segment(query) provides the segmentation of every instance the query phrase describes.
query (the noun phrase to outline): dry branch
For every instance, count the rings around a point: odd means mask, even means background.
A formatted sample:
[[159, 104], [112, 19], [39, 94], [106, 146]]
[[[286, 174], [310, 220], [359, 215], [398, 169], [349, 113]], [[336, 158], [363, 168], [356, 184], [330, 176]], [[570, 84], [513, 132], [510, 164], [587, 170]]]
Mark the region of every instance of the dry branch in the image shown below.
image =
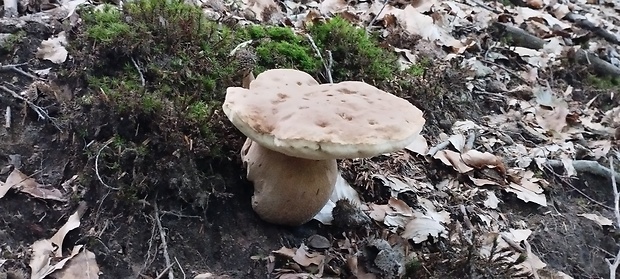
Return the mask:
[[591, 53], [584, 50], [579, 50], [574, 52], [574, 56], [575, 62], [586, 65], [589, 65], [596, 74], [603, 76], [620, 77], [620, 68], [619, 68]]
[[[613, 165], [613, 156], [610, 156], [609, 159], [610, 165], [609, 169], [611, 173], [613, 193], [614, 195], [614, 212], [616, 220], [616, 225], [620, 228], [620, 192], [618, 192], [616, 174]], [[620, 248], [617, 254], [613, 259], [613, 263], [609, 259], [605, 259], [609, 267], [610, 275], [610, 279], [616, 279], [616, 272], [620, 263]]]
[[[174, 274], [173, 272], [171, 260], [168, 252], [167, 245], [166, 234], [163, 229], [160, 218], [160, 213], [156, 201], [153, 202], [154, 212], [154, 218], [158, 228], [160, 235], [164, 258], [166, 265], [168, 269], [168, 279], [174, 279]], [[163, 275], [166, 272], [162, 272]]]
[[499, 22], [494, 22], [493, 26], [498, 29], [503, 36], [507, 35], [511, 38], [511, 42], [516, 46], [519, 46], [538, 50], [544, 48], [545, 41], [531, 34], [526, 31], [519, 28], [515, 27]]
[[40, 119], [42, 119], [50, 121], [54, 127], [56, 127], [59, 131], [63, 131], [62, 130], [59, 125], [55, 120], [54, 118], [50, 117], [46, 110], [41, 107], [34, 104], [34, 103], [18, 94], [5, 86], [0, 86], [0, 89], [12, 95], [12, 97], [16, 98], [16, 99], [24, 101], [31, 109], [35, 111]]
[[11, 126], [11, 119], [12, 117], [10, 105], [9, 107], [8, 105], [5, 111], [5, 128], [9, 129]]
[[35, 76], [17, 67], [26, 65], [28, 63], [22, 63], [20, 64], [14, 64], [4, 65], [0, 65], [0, 71], [13, 71], [20, 74], [30, 78], [34, 80], [35, 80], [39, 79]]
[[[587, 173], [603, 177], [612, 177], [612, 173], [616, 180], [620, 180], [620, 174], [613, 172], [608, 168], [595, 161], [583, 160], [573, 160], [572, 164], [575, 170], [580, 173]], [[550, 167], [557, 168], [564, 166], [562, 161], [558, 160], [547, 160], [545, 164], [546, 164]]]
[[616, 44], [620, 44], [620, 40], [613, 34], [603, 28], [588, 20], [584, 17], [578, 14], [570, 12], [563, 18], [571, 22], [576, 24], [576, 26], [592, 32], [594, 34], [604, 39], [609, 42]]
[[333, 61], [331, 51], [328, 51], [329, 62], [326, 62], [321, 53], [321, 52], [315, 43], [312, 37], [308, 34], [306, 34], [307, 39], [308, 39], [311, 44], [311, 45], [317, 54], [323, 65], [325, 69], [327, 78], [329, 82], [329, 83], [333, 83], [332, 72], [331, 74]]

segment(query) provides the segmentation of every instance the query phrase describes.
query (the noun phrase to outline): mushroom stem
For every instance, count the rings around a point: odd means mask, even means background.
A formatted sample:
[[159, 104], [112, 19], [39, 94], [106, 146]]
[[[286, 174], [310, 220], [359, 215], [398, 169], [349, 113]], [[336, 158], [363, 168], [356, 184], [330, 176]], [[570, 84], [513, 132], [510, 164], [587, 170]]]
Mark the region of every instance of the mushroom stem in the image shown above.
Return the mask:
[[255, 212], [265, 221], [276, 224], [292, 226], [298, 226], [311, 220], [328, 201], [334, 189], [338, 173], [336, 160], [310, 160], [289, 156], [266, 148], [252, 141], [247, 139], [241, 151], [241, 156], [244, 164], [247, 168], [247, 180], [254, 182], [254, 195], [252, 199], [252, 206]]

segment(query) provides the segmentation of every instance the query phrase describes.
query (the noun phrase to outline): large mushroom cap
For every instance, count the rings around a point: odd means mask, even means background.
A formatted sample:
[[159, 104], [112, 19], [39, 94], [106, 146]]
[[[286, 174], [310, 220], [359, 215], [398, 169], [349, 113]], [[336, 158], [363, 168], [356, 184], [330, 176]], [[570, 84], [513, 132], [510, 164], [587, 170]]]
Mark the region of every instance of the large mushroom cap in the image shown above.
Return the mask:
[[313, 86], [319, 84], [312, 76], [302, 71], [295, 70], [291, 69], [272, 69], [263, 72], [256, 77], [254, 81], [252, 81], [250, 85], [250, 89], [267, 88], [283, 87], [292, 86]]
[[411, 143], [420, 132], [425, 122], [421, 111], [407, 101], [362, 82], [348, 81], [342, 83], [294, 87], [262, 87], [247, 89], [236, 87], [228, 88], [223, 110], [234, 125], [248, 137], [266, 148], [295, 157], [317, 160], [370, 157], [399, 150]]

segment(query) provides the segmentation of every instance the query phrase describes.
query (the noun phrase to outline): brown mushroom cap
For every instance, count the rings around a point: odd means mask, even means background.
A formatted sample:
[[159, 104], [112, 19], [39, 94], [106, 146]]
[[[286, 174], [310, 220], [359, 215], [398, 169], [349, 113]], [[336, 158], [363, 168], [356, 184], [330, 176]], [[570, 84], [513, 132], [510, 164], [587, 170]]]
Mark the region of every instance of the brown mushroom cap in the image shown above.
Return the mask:
[[282, 87], [276, 85], [286, 80], [287, 76], [279, 76], [280, 81], [270, 86], [256, 86], [252, 83], [249, 89], [237, 87], [228, 88], [223, 110], [234, 125], [244, 134], [266, 148], [291, 156], [315, 160], [370, 157], [402, 149], [413, 141], [421, 130], [425, 122], [422, 112], [416, 107], [407, 101], [363, 82], [349, 81], [333, 84], [292, 87], [288, 86]]
[[312, 76], [302, 71], [295, 70], [291, 69], [272, 69], [263, 72], [256, 77], [254, 81], [252, 81], [250, 85], [250, 89], [267, 88], [271, 88], [293, 86], [313, 86], [319, 84]]

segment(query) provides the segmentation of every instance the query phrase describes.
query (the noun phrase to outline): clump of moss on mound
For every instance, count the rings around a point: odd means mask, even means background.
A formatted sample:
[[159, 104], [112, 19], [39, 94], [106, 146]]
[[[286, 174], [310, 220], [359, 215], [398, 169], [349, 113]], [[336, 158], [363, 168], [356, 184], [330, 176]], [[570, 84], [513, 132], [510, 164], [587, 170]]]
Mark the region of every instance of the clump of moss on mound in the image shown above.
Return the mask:
[[[393, 52], [380, 46], [377, 36], [367, 33], [365, 29], [357, 27], [341, 17], [337, 17], [321, 22], [317, 22], [311, 25], [306, 32], [311, 36], [321, 53], [326, 64], [329, 58], [328, 51], [332, 52], [332, 75], [334, 82], [349, 80], [364, 80], [368, 82], [380, 82], [395, 78], [398, 73], [397, 57]], [[258, 73], [271, 68], [295, 68], [313, 75], [322, 82], [327, 82], [324, 65], [310, 41], [305, 35], [296, 33], [289, 27], [267, 26], [254, 25], [241, 29], [243, 36], [256, 41], [254, 45], [259, 59], [256, 71]]]
[[[336, 17], [325, 22], [319, 22], [310, 26], [308, 31], [312, 36], [316, 43], [318, 48], [325, 51], [331, 51], [333, 59], [333, 75], [334, 81], [353, 80], [364, 80], [370, 83], [377, 83], [394, 78], [400, 74], [397, 62], [397, 57], [391, 50], [383, 48], [379, 45], [378, 37], [374, 34], [368, 34], [366, 30], [355, 26], [346, 20], [340, 17]], [[323, 56], [327, 59], [328, 55], [324, 52]]]
[[[65, 75], [83, 81], [77, 99], [88, 119], [74, 119], [76, 129], [85, 142], [113, 140], [114, 144], [91, 146], [90, 163], [100, 153], [98, 167], [104, 179], [115, 182], [121, 193], [131, 200], [150, 194], [155, 190], [171, 189], [177, 192], [176, 196], [202, 204], [206, 198], [195, 193], [210, 193], [215, 184], [222, 185], [221, 173], [231, 172], [222, 161], [238, 165], [235, 161], [244, 138], [228, 121], [220, 109], [228, 86], [240, 86], [239, 64], [228, 55], [237, 44], [251, 39], [258, 58], [255, 74], [269, 68], [296, 68], [307, 72], [326, 83], [324, 64], [305, 35], [294, 32], [289, 27], [267, 26], [244, 26], [230, 27], [206, 19], [200, 9], [181, 0], [137, 0], [126, 3], [122, 10], [110, 5], [79, 11], [84, 22], [72, 32], [70, 51], [77, 59]], [[335, 82], [346, 80], [363, 80], [395, 94], [416, 92], [401, 89], [399, 80], [407, 83], [419, 73], [411, 71], [399, 71], [395, 55], [391, 50], [381, 47], [377, 38], [341, 18], [335, 18], [320, 22], [316, 22], [306, 30], [327, 60], [327, 51], [331, 51], [333, 59], [332, 73]]]
[[320, 60], [304, 37], [294, 33], [292, 29], [288, 27], [270, 26], [252, 25], [240, 30], [241, 35], [256, 41], [254, 48], [259, 59], [256, 71], [258, 73], [268, 69], [281, 68], [294, 68], [314, 75], [318, 73], [322, 70], [322, 65]]
[[210, 128], [212, 115], [221, 103], [227, 86], [232, 86], [235, 72], [234, 64], [229, 63], [226, 50], [232, 49], [236, 42], [229, 29], [212, 22], [205, 20], [200, 9], [179, 1], [141, 0], [126, 4], [122, 12], [111, 6], [106, 6], [100, 11], [87, 11], [84, 15], [84, 43], [92, 43], [97, 57], [91, 72], [86, 75], [90, 89], [100, 89], [110, 97], [114, 107], [120, 113], [129, 113], [133, 115], [156, 118], [153, 123], [175, 121], [173, 126], [186, 135], [190, 134], [198, 138], [204, 139], [204, 146], [199, 145], [195, 146], [213, 152], [215, 138]]
[[237, 86], [237, 69], [228, 54], [243, 38], [235, 37], [231, 29], [206, 19], [199, 8], [179, 0], [137, 0], [125, 4], [122, 10], [107, 4], [100, 9], [86, 9], [79, 12], [84, 22], [72, 33], [70, 51], [78, 58], [64, 78], [76, 77], [82, 81], [84, 90], [76, 97], [87, 119], [75, 119], [76, 129], [86, 142], [113, 139], [104, 149], [103, 144], [91, 146], [91, 164], [100, 149], [98, 168], [105, 181], [113, 181], [114, 187], [118, 187], [120, 197], [132, 201], [158, 190], [173, 190], [178, 197], [203, 204], [215, 185], [221, 185], [222, 177], [217, 167], [235, 153], [242, 142], [240, 134], [228, 124], [220, 110], [227, 86]]

